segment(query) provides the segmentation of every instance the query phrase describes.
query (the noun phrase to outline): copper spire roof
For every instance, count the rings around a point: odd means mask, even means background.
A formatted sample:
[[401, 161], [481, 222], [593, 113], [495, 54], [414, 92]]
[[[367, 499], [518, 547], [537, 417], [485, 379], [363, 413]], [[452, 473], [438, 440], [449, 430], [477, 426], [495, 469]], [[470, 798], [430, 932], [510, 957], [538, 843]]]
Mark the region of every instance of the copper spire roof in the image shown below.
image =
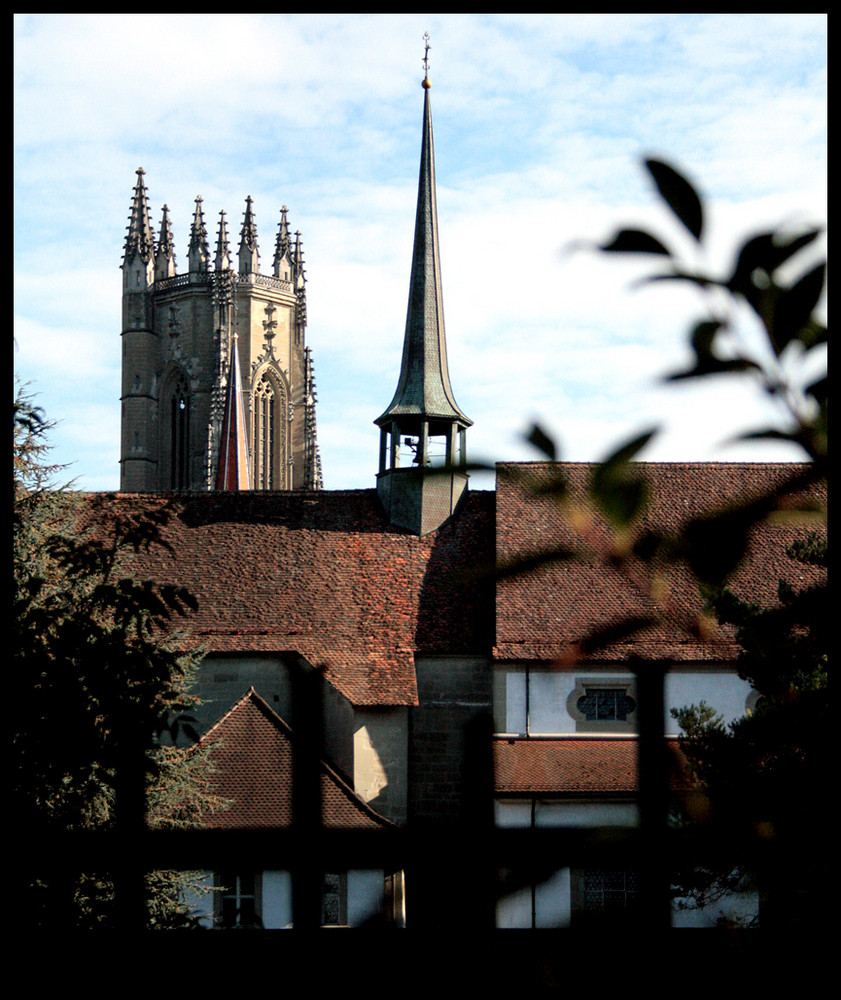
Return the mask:
[[392, 402], [375, 423], [381, 426], [399, 416], [423, 416], [457, 421], [467, 427], [473, 423], [458, 407], [451, 386], [448, 372], [439, 247], [432, 121], [429, 93], [430, 83], [426, 76], [423, 82], [424, 94], [423, 132], [415, 231], [408, 308], [400, 376]]

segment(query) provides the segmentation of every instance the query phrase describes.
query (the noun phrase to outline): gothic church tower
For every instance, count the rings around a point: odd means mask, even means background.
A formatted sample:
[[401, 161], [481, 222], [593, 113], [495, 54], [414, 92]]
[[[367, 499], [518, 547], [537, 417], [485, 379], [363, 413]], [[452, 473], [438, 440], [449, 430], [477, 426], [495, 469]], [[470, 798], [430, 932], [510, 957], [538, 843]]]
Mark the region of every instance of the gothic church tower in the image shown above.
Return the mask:
[[[256, 221], [251, 198], [247, 198], [236, 261], [232, 264], [225, 212], [220, 212], [215, 249], [211, 254], [201, 198], [197, 198], [190, 232], [186, 272], [178, 273], [168, 208], [163, 206], [159, 239], [155, 240], [142, 167], [138, 172], [123, 257], [121, 492], [247, 488], [278, 490], [323, 488], [316, 434], [314, 384], [310, 351], [305, 344], [306, 308], [304, 259], [299, 232], [290, 236], [286, 207], [282, 208], [271, 273], [261, 273]], [[232, 458], [247, 474], [235, 476], [227, 472], [232, 446], [240, 450]], [[235, 434], [225, 423], [238, 420]]]

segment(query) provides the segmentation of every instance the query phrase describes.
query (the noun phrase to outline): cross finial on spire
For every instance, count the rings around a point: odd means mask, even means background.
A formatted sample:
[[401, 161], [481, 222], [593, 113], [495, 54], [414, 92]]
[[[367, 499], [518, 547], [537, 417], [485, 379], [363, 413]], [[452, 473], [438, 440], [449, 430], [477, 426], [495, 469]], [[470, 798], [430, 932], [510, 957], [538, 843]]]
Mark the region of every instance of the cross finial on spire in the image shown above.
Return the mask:
[[425, 32], [423, 37], [424, 39], [425, 49], [423, 61], [424, 75], [423, 86], [427, 88], [430, 86], [428, 75], [429, 62], [428, 53], [430, 48], [428, 32]]

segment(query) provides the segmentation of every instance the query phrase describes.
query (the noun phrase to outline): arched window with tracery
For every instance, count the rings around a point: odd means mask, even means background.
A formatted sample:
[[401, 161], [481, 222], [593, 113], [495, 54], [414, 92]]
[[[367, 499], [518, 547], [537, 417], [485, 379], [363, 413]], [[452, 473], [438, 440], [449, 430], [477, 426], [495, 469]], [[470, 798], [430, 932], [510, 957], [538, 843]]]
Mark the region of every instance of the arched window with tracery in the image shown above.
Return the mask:
[[286, 408], [286, 394], [281, 384], [265, 370], [255, 385], [253, 396], [252, 429], [253, 445], [253, 476], [255, 489], [285, 489], [285, 430], [283, 418]]
[[190, 417], [190, 399], [186, 380], [181, 374], [175, 382], [169, 403], [170, 415], [170, 441], [169, 484], [171, 489], [189, 489], [189, 439]]

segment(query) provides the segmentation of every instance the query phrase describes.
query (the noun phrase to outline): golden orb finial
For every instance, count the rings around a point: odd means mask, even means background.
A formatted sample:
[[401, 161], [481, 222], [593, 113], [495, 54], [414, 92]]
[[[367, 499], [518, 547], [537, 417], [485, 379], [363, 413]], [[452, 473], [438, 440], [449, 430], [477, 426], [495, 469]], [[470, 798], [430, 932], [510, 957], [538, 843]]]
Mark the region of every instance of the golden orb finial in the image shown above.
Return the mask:
[[429, 63], [428, 54], [430, 48], [429, 41], [429, 36], [427, 32], [424, 33], [425, 52], [423, 61], [424, 73], [424, 78], [422, 82], [422, 86], [424, 89], [428, 89], [432, 86], [428, 76]]

